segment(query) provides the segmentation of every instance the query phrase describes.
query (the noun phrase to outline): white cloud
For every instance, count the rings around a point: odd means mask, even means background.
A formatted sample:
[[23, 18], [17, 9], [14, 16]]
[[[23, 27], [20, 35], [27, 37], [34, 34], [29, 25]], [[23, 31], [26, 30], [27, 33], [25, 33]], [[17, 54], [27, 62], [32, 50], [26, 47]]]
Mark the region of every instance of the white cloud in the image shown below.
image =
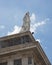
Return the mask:
[[40, 39], [36, 39], [36, 42], [37, 40], [40, 44], [41, 40]]
[[14, 34], [19, 33], [19, 32], [21, 28], [22, 27], [20, 27], [16, 25], [15, 24], [13, 31], [12, 32], [8, 32], [7, 35], [11, 35]]
[[38, 27], [43, 26], [41, 25], [47, 24], [43, 21], [41, 22], [39, 22], [32, 24], [31, 25], [30, 31], [35, 33]]
[[36, 16], [33, 12], [30, 18], [30, 19], [32, 22], [31, 23], [35, 22], [36, 18]]
[[36, 20], [36, 15], [33, 13], [30, 18], [31, 22], [31, 24], [30, 31], [36, 33], [38, 27], [41, 27], [46, 24], [47, 21], [49, 21], [49, 18], [46, 18], [45, 20], [38, 22], [40, 21], [35, 22]]
[[[30, 18], [31, 22], [30, 31], [35, 33], [36, 32], [38, 27], [42, 27], [45, 23], [46, 25], [46, 21], [49, 20], [48, 18], [43, 21], [35, 23], [36, 19], [36, 15], [33, 13]], [[10, 35], [15, 34], [20, 32], [21, 27], [20, 27], [16, 25], [15, 24], [13, 31], [12, 32], [8, 32], [7, 35]]]
[[4, 25], [0, 25], [0, 29], [4, 29], [6, 27]]

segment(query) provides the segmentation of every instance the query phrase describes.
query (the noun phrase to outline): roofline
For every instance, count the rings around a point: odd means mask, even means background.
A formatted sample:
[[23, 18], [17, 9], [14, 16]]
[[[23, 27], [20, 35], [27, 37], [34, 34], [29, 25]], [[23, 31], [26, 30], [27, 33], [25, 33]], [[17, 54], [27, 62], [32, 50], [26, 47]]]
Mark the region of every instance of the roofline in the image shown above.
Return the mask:
[[7, 40], [13, 38], [22, 36], [27, 35], [28, 35], [35, 40], [34, 37], [33, 37], [31, 32], [29, 31], [24, 32], [15, 34], [2, 37], [0, 37], [0, 41]]

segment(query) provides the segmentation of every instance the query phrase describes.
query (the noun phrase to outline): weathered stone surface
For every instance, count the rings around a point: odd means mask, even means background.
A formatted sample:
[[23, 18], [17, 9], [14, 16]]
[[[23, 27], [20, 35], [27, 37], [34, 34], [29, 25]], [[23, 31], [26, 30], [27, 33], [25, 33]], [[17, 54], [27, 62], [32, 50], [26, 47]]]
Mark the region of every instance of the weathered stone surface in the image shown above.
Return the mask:
[[[28, 65], [28, 57], [32, 57], [32, 64], [30, 65], [51, 65], [49, 61], [42, 48], [40, 44], [38, 44], [40, 43], [36, 41], [33, 37], [31, 33], [32, 32], [25, 32], [21, 33], [14, 35], [9, 36], [1, 38], [0, 37], [0, 41], [8, 40], [7, 41], [10, 39], [14, 38], [13, 41], [15, 38], [19, 38], [20, 36], [20, 38], [24, 36], [28, 35], [31, 40], [21, 44], [17, 45], [15, 45], [3, 48], [0, 48], [0, 63], [8, 62], [7, 63], [7, 65], [14, 65], [14, 60], [17, 59], [21, 59], [22, 61], [22, 65]], [[18, 43], [17, 39], [15, 43], [14, 41], [14, 45], [16, 42]], [[21, 41], [22, 41], [22, 40], [21, 39]]]

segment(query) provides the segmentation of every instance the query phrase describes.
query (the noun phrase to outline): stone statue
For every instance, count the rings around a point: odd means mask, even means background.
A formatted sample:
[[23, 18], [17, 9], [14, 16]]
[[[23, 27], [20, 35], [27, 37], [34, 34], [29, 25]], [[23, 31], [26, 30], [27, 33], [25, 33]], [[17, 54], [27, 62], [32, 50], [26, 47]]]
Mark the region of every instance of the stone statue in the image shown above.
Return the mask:
[[23, 20], [23, 24], [20, 32], [23, 32], [30, 31], [30, 19], [29, 12], [27, 12], [24, 17]]

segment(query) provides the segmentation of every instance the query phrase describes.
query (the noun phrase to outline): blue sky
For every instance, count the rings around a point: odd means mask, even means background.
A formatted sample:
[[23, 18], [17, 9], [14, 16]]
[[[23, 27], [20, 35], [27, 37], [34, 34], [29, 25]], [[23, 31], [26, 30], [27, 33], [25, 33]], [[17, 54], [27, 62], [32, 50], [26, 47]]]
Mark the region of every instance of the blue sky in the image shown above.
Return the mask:
[[35, 32], [34, 33], [34, 36], [36, 40], [39, 40], [42, 47], [50, 61], [52, 64], [52, 0], [0, 0], [0, 37], [5, 36], [11, 33], [14, 33], [19, 32], [20, 28], [22, 25], [23, 18], [24, 14], [28, 11], [30, 12], [31, 26], [31, 31]]

